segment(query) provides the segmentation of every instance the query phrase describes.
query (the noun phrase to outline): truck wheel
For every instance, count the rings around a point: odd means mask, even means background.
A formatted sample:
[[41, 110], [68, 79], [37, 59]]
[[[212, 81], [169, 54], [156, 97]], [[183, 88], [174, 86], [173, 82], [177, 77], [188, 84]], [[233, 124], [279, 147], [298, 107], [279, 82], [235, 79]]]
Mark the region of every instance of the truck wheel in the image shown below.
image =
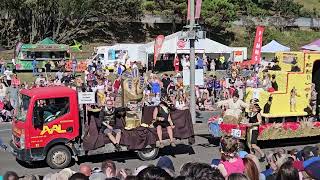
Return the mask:
[[147, 148], [149, 149], [144, 149], [137, 152], [138, 155], [140, 159], [146, 161], [155, 159], [158, 155], [159, 149], [157, 148]]
[[49, 151], [46, 158], [46, 161], [49, 166], [54, 169], [62, 169], [68, 166], [71, 162], [72, 156], [69, 150], [66, 146], [62, 145], [59, 145], [52, 147]]

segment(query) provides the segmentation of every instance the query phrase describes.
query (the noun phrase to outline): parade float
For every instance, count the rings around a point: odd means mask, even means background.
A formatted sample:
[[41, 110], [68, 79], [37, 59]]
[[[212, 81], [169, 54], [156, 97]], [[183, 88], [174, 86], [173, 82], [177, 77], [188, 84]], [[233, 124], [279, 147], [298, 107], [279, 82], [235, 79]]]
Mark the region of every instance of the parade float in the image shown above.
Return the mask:
[[[264, 73], [271, 75], [275, 75], [275, 79], [278, 85], [278, 90], [273, 92], [267, 91], [261, 88], [247, 88], [244, 100], [248, 105], [252, 99], [258, 99], [258, 104], [262, 109], [261, 114], [263, 118], [263, 124], [259, 126], [259, 133], [258, 140], [265, 140], [294, 138], [318, 136], [320, 135], [320, 124], [317, 120], [319, 116], [320, 64], [320, 53], [316, 52], [282, 52], [276, 54], [275, 62], [276, 68], [264, 72], [260, 72], [258, 76], [262, 77]], [[223, 117], [213, 117], [208, 121], [213, 125], [219, 124], [220, 131], [220, 135], [224, 135], [231, 134], [239, 137], [242, 139], [246, 139], [246, 125], [242, 124], [245, 118], [234, 120], [226, 119]]]

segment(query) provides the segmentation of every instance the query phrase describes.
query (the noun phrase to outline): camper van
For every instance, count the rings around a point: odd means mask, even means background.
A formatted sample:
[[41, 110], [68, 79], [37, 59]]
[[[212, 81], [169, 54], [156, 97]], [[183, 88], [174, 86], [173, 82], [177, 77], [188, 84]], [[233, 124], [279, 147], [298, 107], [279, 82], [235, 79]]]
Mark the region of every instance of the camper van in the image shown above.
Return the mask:
[[141, 51], [139, 47], [144, 44], [116, 44], [112, 46], [100, 46], [95, 48], [92, 59], [96, 59], [97, 61], [101, 61], [104, 65], [111, 68], [115, 63], [130, 64], [128, 63], [133, 62], [135, 61], [140, 62], [145, 65], [145, 56], [146, 56], [144, 51]]

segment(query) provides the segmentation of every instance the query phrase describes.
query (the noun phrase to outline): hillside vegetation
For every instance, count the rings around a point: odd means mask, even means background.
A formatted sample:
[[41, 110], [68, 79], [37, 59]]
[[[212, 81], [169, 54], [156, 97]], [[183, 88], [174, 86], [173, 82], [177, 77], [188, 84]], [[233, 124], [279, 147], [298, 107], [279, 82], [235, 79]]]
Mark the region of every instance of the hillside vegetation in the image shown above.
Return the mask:
[[298, 3], [304, 6], [302, 7], [311, 12], [313, 12], [315, 9], [315, 11], [319, 11], [320, 9], [320, 1], [318, 0], [294, 0]]

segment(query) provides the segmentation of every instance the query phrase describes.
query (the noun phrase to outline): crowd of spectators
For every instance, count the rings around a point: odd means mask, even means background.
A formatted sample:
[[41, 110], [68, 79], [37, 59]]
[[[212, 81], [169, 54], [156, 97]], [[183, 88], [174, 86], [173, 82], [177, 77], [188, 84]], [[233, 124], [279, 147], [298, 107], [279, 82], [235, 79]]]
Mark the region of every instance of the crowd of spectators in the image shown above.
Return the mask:
[[230, 180], [289, 180], [315, 179], [316, 180], [320, 178], [319, 167], [320, 167], [319, 146], [307, 146], [300, 150], [294, 149], [287, 151], [281, 148], [274, 151], [267, 151], [267, 162], [265, 167], [260, 163], [255, 155], [249, 153], [243, 149], [243, 145], [236, 139], [232, 137], [224, 137], [221, 141], [220, 151], [221, 153], [220, 159], [213, 159], [211, 163], [189, 162], [185, 163], [179, 170], [175, 167], [169, 156], [161, 156], [156, 164], [148, 164], [131, 169], [127, 168], [117, 168], [115, 162], [108, 160], [102, 162], [101, 167], [92, 167], [88, 164], [80, 164], [79, 168], [76, 172], [68, 168], [62, 170], [56, 173], [49, 173], [44, 176], [28, 175], [20, 177], [14, 172], [7, 172], [4, 176], [4, 180], [11, 179], [9, 180], [22, 179], [27, 180], [31, 179], [56, 180], [105, 180], [109, 179], [130, 180], [171, 180], [175, 179], [180, 180]]
[[[111, 71], [99, 61], [94, 59], [88, 62], [88, 67], [83, 76], [76, 73], [73, 66], [71, 72], [66, 71], [65, 67], [61, 65], [59, 71], [54, 73], [50, 69], [43, 72], [34, 71], [35, 80], [28, 82], [22, 82], [15, 70], [8, 67], [4, 63], [0, 63], [0, 97], [1, 121], [10, 121], [14, 112], [18, 104], [18, 91], [21, 89], [29, 89], [37, 87], [54, 86], [67, 86], [76, 89], [104, 93], [110, 99], [115, 100], [121, 89], [121, 76], [133, 77], [138, 78], [143, 82], [144, 95], [143, 100], [144, 105], [149, 106], [155, 106], [159, 104], [161, 97], [167, 96], [177, 109], [187, 109], [189, 106], [189, 88], [183, 84], [183, 79], [181, 71], [172, 73], [156, 74], [146, 72], [145, 68], [135, 61], [130, 64], [115, 63]], [[209, 58], [203, 58], [197, 57], [197, 69], [203, 69], [205, 73], [203, 84], [196, 86], [196, 100], [197, 110], [204, 111], [210, 111], [214, 110], [214, 106], [217, 101], [228, 99], [237, 91], [240, 99], [243, 99], [247, 87], [253, 87], [270, 91], [277, 91], [278, 87], [275, 74], [269, 74], [266, 70], [261, 80], [258, 76], [258, 72], [264, 67], [258, 67], [248, 73], [248, 71], [235, 64], [229, 64], [222, 55], [219, 59], [213, 60]], [[219, 77], [215, 75], [214, 70], [222, 65], [230, 69], [230, 73], [225, 76]], [[182, 65], [183, 69], [188, 69], [189, 56], [184, 56], [180, 61]]]
[[[99, 169], [91, 167], [87, 164], [82, 164], [77, 172], [75, 172], [68, 168], [54, 174], [48, 174], [42, 177], [37, 177], [33, 175], [22, 177], [26, 179], [67, 180], [67, 179], [76, 180], [88, 179], [92, 180], [115, 179], [137, 179], [141, 180], [156, 179], [162, 180], [177, 179], [221, 180], [225, 179], [234, 180], [248, 179], [249, 180], [284, 180], [319, 179], [320, 160], [318, 147], [306, 147], [300, 151], [296, 150], [287, 151], [280, 149], [275, 151], [265, 152], [268, 166], [264, 169], [258, 159], [252, 151], [246, 152], [238, 140], [232, 137], [223, 137], [220, 143], [221, 158], [213, 160], [211, 164], [192, 162], [184, 164], [178, 172], [169, 157], [161, 157], [156, 165], [149, 165], [138, 167], [135, 169], [117, 169], [115, 163], [111, 161], [104, 161]], [[143, 102], [144, 106], [155, 106], [159, 105], [161, 97], [168, 96], [175, 108], [183, 110], [189, 108], [189, 88], [183, 85], [183, 78], [180, 72], [159, 75], [143, 71], [135, 61], [129, 66], [121, 64], [115, 64], [112, 71], [103, 66], [101, 62], [94, 60], [88, 64], [88, 68], [85, 72], [85, 77], [77, 76], [75, 72], [66, 72], [62, 67], [57, 73], [43, 73], [35, 72], [37, 77], [34, 82], [21, 82], [17, 74], [8, 68], [1, 69], [2, 76], [0, 78], [0, 98], [2, 103], [0, 105], [2, 121], [10, 121], [18, 105], [18, 93], [20, 89], [29, 89], [37, 87], [54, 86], [66, 86], [81, 91], [92, 91], [103, 95], [104, 101], [100, 102], [102, 106], [110, 100], [115, 102], [121, 89], [121, 80], [122, 76], [139, 78], [144, 84], [143, 89], [144, 93]], [[197, 68], [206, 70], [206, 74], [203, 85], [196, 86], [197, 109], [201, 111], [212, 111], [216, 102], [229, 99], [236, 95], [238, 99], [243, 99], [247, 87], [251, 87], [271, 92], [278, 90], [276, 76], [268, 73], [268, 69], [273, 67], [260, 67], [252, 68], [250, 74], [245, 74], [245, 70], [234, 64], [230, 65], [230, 74], [224, 77], [219, 78], [215, 75], [211, 75], [209, 71], [215, 69], [215, 64], [208, 68], [208, 61], [201, 65], [202, 60], [198, 57], [197, 62]], [[8, 172], [4, 175], [4, 179], [18, 179], [18, 175], [14, 172]], [[188, 56], [180, 62], [184, 63], [183, 67], [188, 69]], [[264, 68], [262, 79], [258, 78], [258, 72]], [[221, 64], [226, 64], [224, 60], [220, 58]], [[215, 63], [211, 61], [210, 64]]]

